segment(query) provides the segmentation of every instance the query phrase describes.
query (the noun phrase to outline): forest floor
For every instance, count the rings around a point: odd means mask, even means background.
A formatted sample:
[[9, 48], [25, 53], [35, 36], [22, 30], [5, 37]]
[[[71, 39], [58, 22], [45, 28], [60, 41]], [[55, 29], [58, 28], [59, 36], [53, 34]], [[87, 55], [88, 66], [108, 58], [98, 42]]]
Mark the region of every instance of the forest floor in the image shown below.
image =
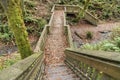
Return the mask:
[[[79, 47], [84, 44], [87, 43], [95, 44], [101, 41], [108, 39], [110, 39], [110, 34], [111, 34], [113, 29], [119, 27], [120, 23], [118, 22], [107, 22], [100, 24], [97, 25], [99, 26], [94, 26], [84, 21], [82, 21], [76, 24], [77, 25], [72, 25], [71, 28], [73, 40], [77, 45], [77, 47]], [[87, 32], [91, 32], [93, 36], [93, 38], [91, 39], [87, 39], [86, 36]], [[75, 33], [79, 34], [80, 37], [78, 37]]]

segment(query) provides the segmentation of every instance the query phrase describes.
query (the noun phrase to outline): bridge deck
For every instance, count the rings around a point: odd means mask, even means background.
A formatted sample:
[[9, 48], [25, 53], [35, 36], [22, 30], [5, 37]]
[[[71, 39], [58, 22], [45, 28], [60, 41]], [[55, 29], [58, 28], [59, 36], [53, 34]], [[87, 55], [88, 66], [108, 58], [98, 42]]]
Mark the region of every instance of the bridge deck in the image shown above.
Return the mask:
[[64, 15], [64, 11], [58, 10], [54, 12], [53, 20], [53, 24], [52, 29], [50, 32], [51, 32], [49, 36], [48, 37], [47, 42], [46, 40], [45, 53], [46, 58], [45, 61], [46, 65], [45, 70], [45, 80], [77, 80], [77, 79], [79, 80], [79, 77], [78, 79], [74, 73], [73, 75], [73, 72], [65, 65], [64, 60], [64, 55], [65, 57], [64, 52], [65, 48], [67, 47], [65, 35], [64, 36], [63, 31]]

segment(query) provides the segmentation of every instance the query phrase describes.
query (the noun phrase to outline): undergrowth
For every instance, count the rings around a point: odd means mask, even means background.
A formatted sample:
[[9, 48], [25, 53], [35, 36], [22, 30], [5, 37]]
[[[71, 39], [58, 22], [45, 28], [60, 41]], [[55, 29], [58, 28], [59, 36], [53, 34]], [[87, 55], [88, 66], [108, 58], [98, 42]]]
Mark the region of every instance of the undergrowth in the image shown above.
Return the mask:
[[36, 19], [33, 17], [26, 17], [24, 20], [26, 24], [27, 28], [28, 35], [29, 34], [33, 34], [34, 36], [38, 36], [39, 37], [40, 36], [43, 29], [46, 23], [47, 23], [46, 20], [45, 20], [41, 18]]
[[20, 56], [20, 54], [16, 53], [11, 54], [2, 56], [0, 56], [0, 71], [4, 69], [5, 68], [6, 68], [12, 65], [21, 59]]
[[[31, 35], [39, 37], [40, 36], [43, 29], [46, 23], [47, 23], [45, 19], [41, 17], [34, 17], [36, 4], [35, 1], [31, 0], [24, 0], [24, 14], [25, 12], [24, 17], [24, 21], [27, 28], [27, 31], [29, 35]], [[4, 44], [9, 43], [16, 41], [14, 39], [14, 35], [13, 34], [9, 28], [7, 21], [7, 17], [6, 19], [5, 15], [0, 15], [0, 41], [6, 43]]]
[[8, 25], [9, 24], [0, 24], [0, 40], [5, 43], [13, 41], [14, 39], [13, 33], [9, 30]]
[[93, 33], [91, 31], [87, 31], [86, 34], [86, 39], [92, 39], [93, 37]]
[[[89, 4], [88, 5], [88, 9], [87, 10], [92, 13], [92, 15], [96, 16], [97, 17], [102, 20], [120, 20], [120, 7], [119, 0], [91, 0]], [[82, 7], [84, 7], [85, 3], [86, 0], [60, 0], [61, 2], [59, 3], [64, 4], [69, 4], [78, 5]]]
[[[111, 39], [109, 40], [105, 40], [100, 42], [96, 44], [88, 44], [90, 43], [85, 44], [80, 48], [82, 49], [93, 50], [97, 50], [110, 51], [120, 52], [120, 28], [115, 28], [117, 29], [113, 29], [111, 36]], [[116, 30], [117, 30], [117, 31], [116, 32]]]

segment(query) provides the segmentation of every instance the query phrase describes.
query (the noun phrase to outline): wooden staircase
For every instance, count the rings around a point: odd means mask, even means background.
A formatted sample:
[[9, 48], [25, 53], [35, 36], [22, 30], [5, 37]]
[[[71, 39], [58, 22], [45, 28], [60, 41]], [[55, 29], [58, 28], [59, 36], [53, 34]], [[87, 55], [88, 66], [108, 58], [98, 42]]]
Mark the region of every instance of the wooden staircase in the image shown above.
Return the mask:
[[65, 55], [64, 53], [65, 49], [67, 46], [66, 36], [64, 34], [64, 11], [62, 10], [57, 10], [52, 13], [54, 13], [53, 18], [52, 24], [53, 23], [51, 27], [53, 27], [50, 30], [50, 32], [47, 39], [44, 52], [45, 54], [45, 64], [46, 62], [45, 73], [44, 80], [78, 80], [80, 79], [76, 76], [77, 75], [72, 72], [74, 71], [70, 71], [72, 70], [68, 68], [70, 67], [66, 67], [68, 66], [64, 63]]

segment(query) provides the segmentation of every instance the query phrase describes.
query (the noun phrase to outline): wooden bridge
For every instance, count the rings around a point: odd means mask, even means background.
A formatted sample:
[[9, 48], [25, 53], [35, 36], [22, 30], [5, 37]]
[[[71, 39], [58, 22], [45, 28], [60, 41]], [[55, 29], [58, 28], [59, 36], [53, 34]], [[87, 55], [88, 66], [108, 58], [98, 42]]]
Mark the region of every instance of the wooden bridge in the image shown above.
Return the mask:
[[[40, 37], [36, 46], [35, 51], [34, 49], [35, 54], [31, 55], [31, 56], [16, 63], [10, 67], [6, 69], [5, 69], [1, 72], [0, 73], [0, 80], [120, 80], [120, 54], [118, 53], [111, 52], [91, 51], [83, 51], [79, 49], [74, 47], [73, 40], [71, 35], [71, 31], [69, 25], [66, 24], [66, 13], [78, 13], [78, 11], [82, 9], [78, 6], [64, 5], [55, 5], [52, 9], [51, 14], [52, 12], [52, 15], [48, 25], [45, 26], [43, 31]], [[92, 24], [97, 25], [98, 21], [98, 19], [94, 17], [94, 16], [87, 12], [85, 12], [85, 19], [92, 23]]]

